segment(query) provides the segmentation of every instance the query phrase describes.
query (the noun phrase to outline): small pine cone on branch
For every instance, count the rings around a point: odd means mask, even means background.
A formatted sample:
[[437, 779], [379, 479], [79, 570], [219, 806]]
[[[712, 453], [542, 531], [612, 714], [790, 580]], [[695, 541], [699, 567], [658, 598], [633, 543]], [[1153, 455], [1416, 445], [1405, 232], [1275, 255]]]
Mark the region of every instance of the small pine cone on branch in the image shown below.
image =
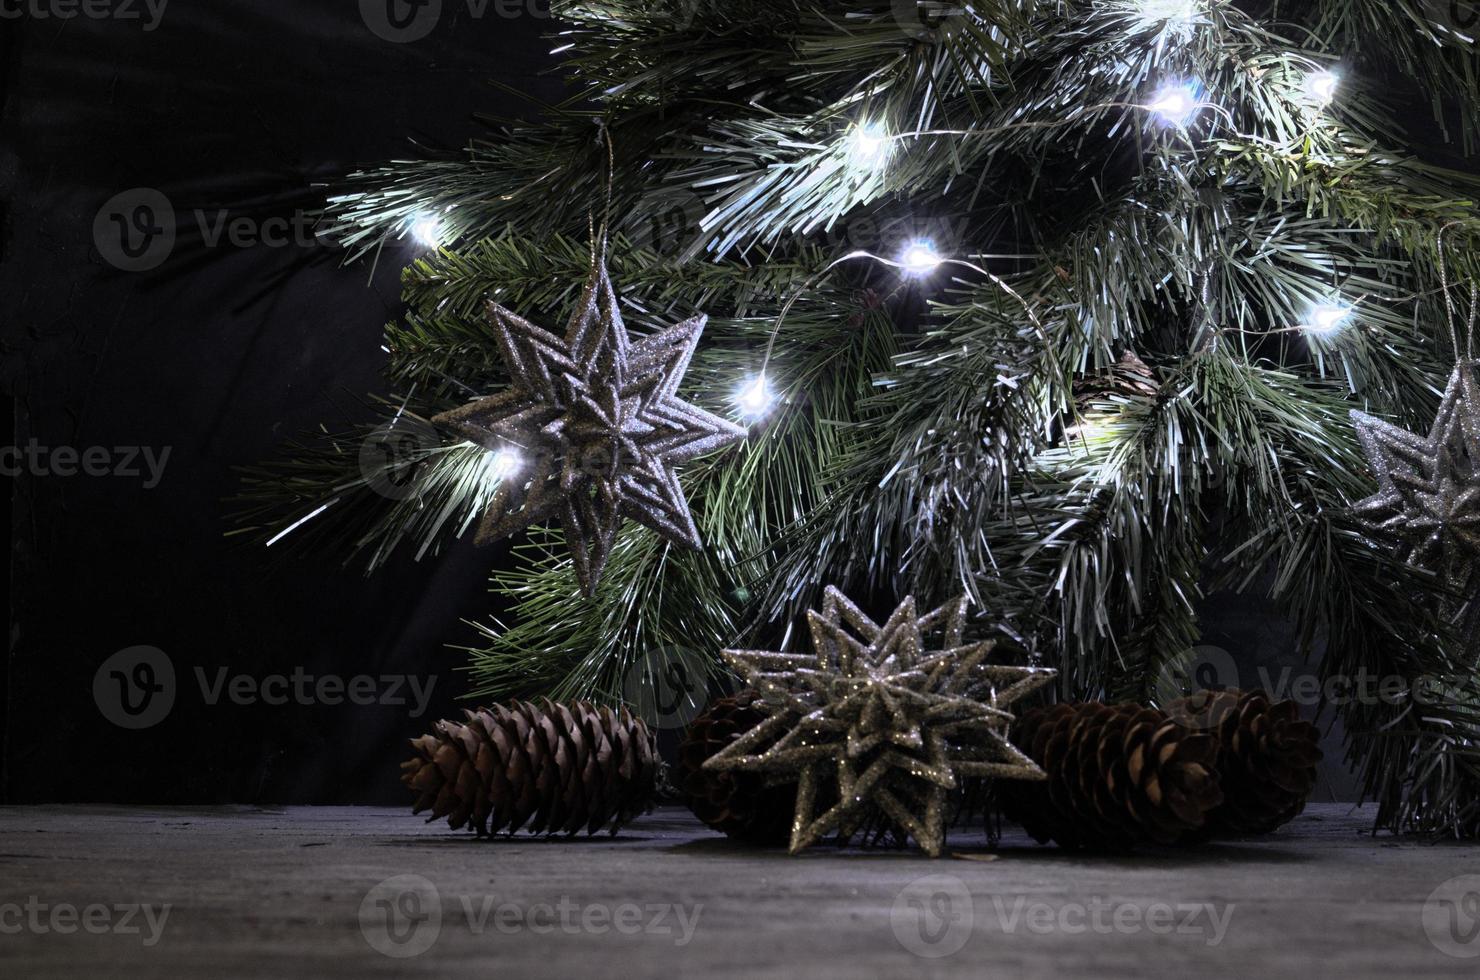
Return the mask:
[[1051, 840], [1068, 849], [1123, 850], [1142, 843], [1171, 844], [1185, 839], [1205, 825], [1208, 814], [1222, 799], [1214, 766], [1218, 745], [1216, 738], [1186, 729], [1161, 712], [1133, 705], [1082, 703], [1033, 708], [1018, 719], [1012, 740], [1047, 772], [1047, 782], [1011, 782], [1000, 787], [1004, 812], [1043, 844]]
[[1172, 717], [1194, 719], [1197, 725], [1215, 734], [1219, 741], [1218, 768], [1225, 801], [1210, 814], [1209, 833], [1222, 836], [1246, 836], [1270, 833], [1294, 819], [1303, 809], [1316, 781], [1316, 764], [1323, 758], [1316, 726], [1298, 718], [1298, 704], [1288, 700], [1275, 702], [1266, 691], [1202, 691], [1167, 705]]
[[413, 812], [431, 811], [430, 821], [445, 816], [453, 830], [469, 826], [479, 837], [524, 829], [533, 834], [589, 833], [606, 826], [613, 832], [653, 805], [659, 764], [654, 738], [644, 722], [625, 709], [618, 711], [584, 702], [557, 704], [546, 700], [537, 705], [519, 701], [466, 713], [466, 722], [441, 721], [433, 733], [411, 741], [417, 756], [403, 764], [402, 781], [419, 796]]
[[770, 784], [762, 774], [748, 772], [703, 770], [703, 762], [759, 724], [767, 716], [759, 692], [744, 689], [733, 696], [715, 700], [689, 724], [679, 751], [678, 783], [692, 812], [706, 825], [736, 839], [761, 844], [784, 844], [789, 842], [796, 801], [796, 783]]

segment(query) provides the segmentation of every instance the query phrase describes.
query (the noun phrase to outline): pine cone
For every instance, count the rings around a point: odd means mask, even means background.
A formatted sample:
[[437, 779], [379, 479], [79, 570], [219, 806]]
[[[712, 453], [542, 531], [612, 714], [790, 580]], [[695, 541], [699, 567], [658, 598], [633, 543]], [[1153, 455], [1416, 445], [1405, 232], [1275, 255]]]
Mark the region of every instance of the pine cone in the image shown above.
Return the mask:
[[1109, 369], [1077, 379], [1075, 384], [1076, 404], [1079, 411], [1089, 413], [1111, 409], [1126, 402], [1142, 402], [1156, 397], [1159, 392], [1159, 384], [1155, 373], [1135, 352], [1127, 351]]
[[420, 795], [413, 812], [433, 811], [430, 820], [445, 816], [453, 829], [469, 826], [481, 837], [506, 830], [511, 834], [522, 828], [533, 834], [577, 833], [583, 826], [589, 835], [606, 825], [612, 833], [652, 805], [659, 763], [655, 743], [645, 723], [623, 708], [620, 712], [583, 702], [556, 704], [546, 700], [538, 705], [522, 702], [467, 712], [467, 722], [439, 721], [435, 733], [411, 741], [418, 756], [402, 764], [402, 782]]
[[703, 770], [703, 762], [756, 726], [767, 716], [761, 707], [762, 697], [754, 690], [744, 690], [730, 697], [715, 700], [689, 725], [679, 751], [679, 785], [691, 810], [706, 825], [736, 839], [765, 844], [785, 844], [790, 838], [796, 800], [796, 783], [768, 785], [765, 777], [757, 773]]
[[1031, 709], [1018, 718], [1012, 741], [1048, 772], [1048, 782], [1010, 782], [1001, 787], [1004, 811], [1041, 843], [1052, 839], [1065, 848], [1125, 849], [1140, 843], [1172, 844], [1204, 826], [1208, 813], [1222, 801], [1214, 764], [1219, 743], [1212, 735], [1194, 733], [1170, 720], [1165, 713], [1132, 705], [1085, 703]]
[[1225, 801], [1210, 814], [1209, 831], [1222, 836], [1243, 836], [1269, 833], [1294, 819], [1302, 811], [1316, 780], [1316, 765], [1324, 755], [1318, 746], [1319, 733], [1313, 724], [1298, 719], [1298, 705], [1292, 701], [1274, 702], [1266, 691], [1204, 691], [1175, 701], [1167, 709], [1175, 717], [1188, 716], [1219, 737], [1217, 766]]

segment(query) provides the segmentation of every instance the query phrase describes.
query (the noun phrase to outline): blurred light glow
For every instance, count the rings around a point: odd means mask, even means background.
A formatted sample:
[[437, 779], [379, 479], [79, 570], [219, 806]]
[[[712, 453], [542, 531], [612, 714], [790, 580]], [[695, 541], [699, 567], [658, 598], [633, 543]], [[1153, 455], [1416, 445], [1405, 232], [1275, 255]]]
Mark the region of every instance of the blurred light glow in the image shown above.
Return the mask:
[[759, 418], [768, 414], [775, 402], [775, 398], [770, 389], [768, 381], [763, 373], [746, 381], [737, 392], [735, 401], [742, 415], [752, 418]]
[[1306, 81], [1306, 91], [1311, 98], [1322, 105], [1327, 105], [1333, 101], [1340, 83], [1340, 76], [1336, 73], [1329, 70], [1310, 74]]
[[902, 252], [899, 263], [909, 275], [924, 276], [934, 272], [943, 261], [931, 242], [920, 240], [912, 243]]
[[862, 169], [872, 168], [882, 163], [888, 157], [889, 143], [888, 134], [884, 127], [877, 123], [866, 123], [854, 127], [849, 138], [849, 157], [852, 164]]
[[421, 215], [414, 220], [411, 226], [412, 235], [422, 245], [431, 249], [440, 249], [443, 244], [444, 230], [441, 220], [433, 215]]
[[1138, 13], [1142, 22], [1148, 24], [1157, 24], [1166, 23], [1179, 26], [1193, 24], [1201, 11], [1201, 0], [1138, 0]]
[[1183, 127], [1194, 117], [1200, 108], [1198, 87], [1194, 83], [1187, 82], [1163, 86], [1145, 108], [1156, 113], [1168, 124]]
[[1355, 310], [1351, 305], [1340, 302], [1330, 302], [1314, 306], [1308, 315], [1304, 328], [1309, 332], [1317, 335], [1328, 336], [1337, 332], [1345, 326]]
[[515, 450], [505, 446], [493, 452], [488, 464], [489, 473], [495, 480], [502, 481], [514, 476], [523, 468], [523, 457]]

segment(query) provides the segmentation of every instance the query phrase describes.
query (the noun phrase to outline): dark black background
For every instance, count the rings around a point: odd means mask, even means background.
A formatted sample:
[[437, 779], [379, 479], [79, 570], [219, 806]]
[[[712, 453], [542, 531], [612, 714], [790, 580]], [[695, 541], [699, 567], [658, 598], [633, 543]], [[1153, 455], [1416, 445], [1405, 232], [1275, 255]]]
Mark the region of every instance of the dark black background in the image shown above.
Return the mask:
[[[119, 20], [0, 20], [3, 67], [3, 269], [0, 273], [4, 383], [15, 404], [14, 445], [171, 447], [162, 485], [145, 491], [139, 479], [23, 476], [15, 482], [11, 652], [0, 695], [5, 746], [0, 798], [9, 802], [404, 802], [395, 767], [403, 740], [457, 707], [464, 654], [446, 647], [473, 638], [463, 620], [487, 617], [486, 569], [501, 556], [460, 546], [440, 561], [400, 561], [368, 580], [329, 557], [286, 563], [224, 538], [235, 467], [267, 459], [287, 436], [342, 419], [359, 394], [381, 390], [380, 328], [398, 312], [397, 274], [414, 249], [384, 256], [378, 268], [339, 266], [340, 255], [323, 247], [205, 247], [185, 234], [167, 263], [151, 273], [122, 274], [103, 260], [92, 235], [98, 208], [119, 192], [144, 186], [164, 192], [187, 227], [196, 208], [261, 219], [319, 205], [325, 192], [312, 186], [361, 165], [435, 149], [454, 149], [479, 131], [473, 114], [531, 115], [534, 106], [488, 84], [493, 79], [548, 101], [563, 95], [544, 36], [554, 25], [538, 14], [469, 16], [465, 4], [448, 0], [436, 31], [416, 44], [390, 43], [366, 28], [356, 0], [303, 0], [272, 5], [244, 0], [172, 0], [156, 30]], [[225, 667], [242, 674], [410, 674], [436, 678], [436, 698], [423, 719], [400, 707], [207, 706], [192, 671]], [[102, 717], [92, 697], [93, 675], [110, 655], [138, 644], [163, 649], [178, 671], [178, 700], [165, 722], [143, 732], [121, 731]], [[1257, 603], [1221, 601], [1209, 604], [1207, 642], [1230, 648], [1247, 664], [1288, 660], [1289, 631]]]
[[[171, 258], [154, 272], [126, 275], [104, 261], [93, 241], [94, 217], [114, 194], [142, 186], [164, 191], [186, 229], [198, 208], [260, 219], [318, 205], [325, 191], [311, 187], [357, 166], [435, 149], [454, 150], [479, 131], [474, 112], [530, 115], [538, 108], [488, 84], [491, 79], [553, 100], [563, 92], [543, 39], [552, 22], [537, 15], [470, 17], [462, 3], [448, 3], [433, 35], [412, 45], [387, 42], [367, 28], [355, 0], [173, 0], [154, 31], [126, 20], [0, 19], [4, 74], [3, 365], [5, 389], [15, 397], [15, 445], [172, 447], [164, 481], [151, 491], [139, 479], [24, 476], [15, 483], [14, 589], [3, 795], [6, 800], [403, 802], [394, 767], [401, 742], [457, 708], [464, 655], [446, 646], [473, 638], [463, 620], [487, 617], [486, 554], [463, 545], [439, 562], [402, 560], [368, 580], [330, 558], [285, 563], [224, 537], [235, 467], [270, 457], [283, 439], [358, 409], [357, 396], [381, 389], [380, 329], [398, 311], [398, 271], [415, 249], [348, 270], [328, 247], [207, 247], [184, 232]], [[412, 674], [436, 677], [435, 703], [424, 719], [398, 707], [204, 705], [193, 675], [196, 666], [253, 674]], [[173, 660], [180, 687], [172, 714], [154, 729], [129, 733], [107, 723], [92, 700], [92, 674], [114, 652], [137, 645], [157, 646]]]

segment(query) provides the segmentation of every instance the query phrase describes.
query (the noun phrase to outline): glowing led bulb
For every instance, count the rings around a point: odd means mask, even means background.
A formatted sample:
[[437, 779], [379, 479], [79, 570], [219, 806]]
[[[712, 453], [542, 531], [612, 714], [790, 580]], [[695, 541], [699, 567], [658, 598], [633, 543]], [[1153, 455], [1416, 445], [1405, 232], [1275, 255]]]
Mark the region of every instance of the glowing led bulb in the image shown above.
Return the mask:
[[1168, 124], [1183, 127], [1189, 122], [1199, 109], [1199, 95], [1197, 86], [1192, 83], [1181, 83], [1166, 86], [1159, 90], [1146, 108], [1156, 113]]
[[1322, 105], [1326, 105], [1333, 101], [1340, 83], [1340, 76], [1334, 72], [1324, 71], [1309, 75], [1306, 81], [1306, 91], [1313, 100]]
[[523, 466], [523, 460], [520, 454], [512, 448], [504, 447], [494, 452], [488, 463], [489, 474], [496, 480], [503, 481], [517, 474]]
[[430, 249], [440, 249], [443, 244], [444, 229], [440, 219], [432, 215], [423, 215], [416, 218], [411, 225], [411, 231], [414, 238], [421, 244]]
[[1313, 334], [1327, 336], [1339, 331], [1349, 320], [1354, 310], [1350, 305], [1338, 302], [1332, 302], [1314, 306], [1308, 315], [1305, 329]]
[[738, 391], [735, 401], [742, 415], [752, 418], [764, 417], [773, 407], [775, 399], [765, 375], [761, 374], [747, 381]]
[[910, 244], [901, 255], [899, 263], [909, 275], [920, 276], [928, 275], [936, 270], [943, 260], [935, 250], [933, 244], [927, 241], [917, 241]]
[[1146, 23], [1169, 23], [1175, 25], [1188, 25], [1195, 21], [1200, 11], [1200, 0], [1139, 0], [1139, 18]]
[[860, 124], [852, 130], [849, 142], [850, 163], [861, 168], [870, 168], [878, 165], [887, 157], [889, 144], [888, 135], [884, 128], [876, 123]]

